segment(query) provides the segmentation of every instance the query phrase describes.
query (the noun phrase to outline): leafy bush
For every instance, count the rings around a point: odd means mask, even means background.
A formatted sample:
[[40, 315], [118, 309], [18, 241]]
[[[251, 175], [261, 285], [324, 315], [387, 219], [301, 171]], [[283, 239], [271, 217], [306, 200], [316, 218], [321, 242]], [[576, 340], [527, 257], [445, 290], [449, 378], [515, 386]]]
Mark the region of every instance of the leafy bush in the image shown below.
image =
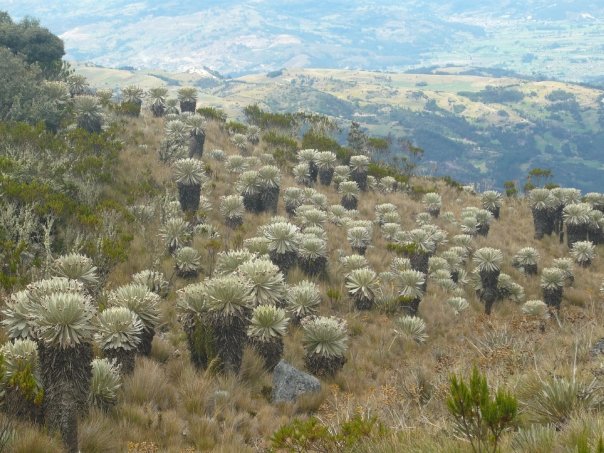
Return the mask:
[[497, 452], [498, 444], [502, 434], [514, 425], [518, 412], [518, 403], [515, 397], [500, 388], [493, 397], [490, 393], [486, 378], [475, 366], [468, 384], [463, 379], [454, 375], [450, 379], [450, 394], [447, 400], [447, 405], [450, 413], [454, 419], [457, 431], [470, 442], [473, 452]]

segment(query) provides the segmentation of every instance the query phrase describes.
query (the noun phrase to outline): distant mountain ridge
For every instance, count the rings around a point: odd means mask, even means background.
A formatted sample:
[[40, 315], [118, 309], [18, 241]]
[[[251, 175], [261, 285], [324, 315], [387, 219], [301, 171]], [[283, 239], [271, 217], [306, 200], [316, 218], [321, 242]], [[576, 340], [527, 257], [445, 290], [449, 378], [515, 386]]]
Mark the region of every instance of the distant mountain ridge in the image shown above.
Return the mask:
[[472, 1], [464, 0], [448, 0], [440, 2], [417, 0], [402, 2], [360, 0], [356, 1], [330, 0], [315, 2], [296, 0], [268, 0], [184, 2], [172, 0], [106, 1], [102, 2], [66, 0], [59, 2], [43, 2], [39, 0], [7, 0], [0, 5], [15, 17], [34, 15], [65, 40], [68, 58], [113, 67], [127, 66], [175, 71], [194, 71], [207, 67], [227, 75], [240, 75], [274, 70], [284, 67], [346, 68], [372, 70], [400, 70], [412, 67], [451, 63], [507, 69], [523, 74], [544, 73], [549, 77], [581, 81], [604, 75], [604, 58], [600, 57], [604, 44], [604, 5], [584, 0], [551, 2], [543, 0]]

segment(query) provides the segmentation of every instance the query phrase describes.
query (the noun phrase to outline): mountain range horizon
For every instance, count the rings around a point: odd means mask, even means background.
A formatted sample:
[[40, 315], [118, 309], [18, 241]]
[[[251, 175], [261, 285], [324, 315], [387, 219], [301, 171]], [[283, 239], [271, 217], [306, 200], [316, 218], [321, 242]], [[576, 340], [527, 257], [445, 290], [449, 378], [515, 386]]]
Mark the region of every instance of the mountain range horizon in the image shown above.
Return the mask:
[[498, 2], [490, 0], [478, 4], [463, 0], [432, 1], [416, 0], [400, 5], [387, 1], [360, 0], [351, 2], [329, 0], [318, 5], [297, 0], [282, 2], [269, 0], [206, 2], [202, 5], [170, 1], [125, 1], [110, 0], [102, 3], [71, 0], [49, 4], [36, 0], [10, 0], [0, 5], [18, 20], [32, 14], [65, 41], [66, 59], [89, 62], [105, 67], [167, 70], [180, 72], [212, 70], [229, 77], [274, 71], [283, 68], [317, 68], [356, 69], [399, 72], [418, 67], [451, 64], [495, 68], [529, 76], [580, 82], [597, 82], [604, 78], [604, 59], [599, 56], [604, 46], [604, 7], [584, 0], [551, 3], [544, 0]]

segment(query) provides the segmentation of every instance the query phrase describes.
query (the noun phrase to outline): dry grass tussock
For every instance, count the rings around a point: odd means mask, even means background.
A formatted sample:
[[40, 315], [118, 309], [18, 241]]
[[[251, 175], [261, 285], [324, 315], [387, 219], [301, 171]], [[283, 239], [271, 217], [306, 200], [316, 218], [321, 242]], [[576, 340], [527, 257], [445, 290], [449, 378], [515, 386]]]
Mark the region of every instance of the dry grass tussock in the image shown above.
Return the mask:
[[[518, 430], [504, 435], [503, 451], [531, 451], [527, 441], [516, 438], [529, 427], [531, 398], [555, 377], [587, 385], [594, 380], [604, 386], [604, 357], [588, 353], [593, 343], [604, 336], [604, 300], [598, 292], [604, 276], [604, 258], [597, 259], [587, 270], [576, 266], [573, 288], [566, 288], [560, 312], [546, 319], [534, 319], [521, 313], [521, 302], [497, 301], [491, 316], [484, 315], [484, 307], [469, 283], [461, 288], [470, 308], [457, 315], [446, 302], [453, 295], [430, 280], [417, 314], [426, 322], [427, 340], [421, 344], [397, 334], [396, 319], [402, 314], [379, 311], [358, 312], [345, 291], [343, 270], [337, 257], [352, 254], [345, 228], [327, 224], [328, 272], [324, 278], [314, 278], [323, 294], [320, 314], [342, 316], [348, 323], [350, 338], [346, 365], [335, 377], [323, 379], [323, 393], [294, 404], [273, 405], [269, 402], [271, 375], [263, 370], [260, 357], [247, 349], [239, 376], [223, 376], [196, 370], [191, 364], [185, 336], [175, 314], [176, 291], [190, 283], [207, 279], [217, 252], [239, 247], [244, 239], [256, 236], [258, 227], [269, 221], [271, 215], [245, 213], [242, 227], [230, 231], [219, 213], [220, 197], [233, 194], [237, 175], [230, 174], [222, 163], [208, 157], [212, 149], [223, 149], [228, 156], [239, 153], [222, 126], [212, 122], [208, 124], [203, 161], [212, 172], [203, 192], [213, 205], [204, 221], [218, 231], [218, 248], [201, 234], [192, 243], [201, 256], [202, 274], [189, 281], [174, 275], [174, 262], [159, 238], [160, 216], [156, 214], [148, 223], [132, 223], [133, 240], [127, 261], [117, 266], [109, 276], [108, 289], [129, 282], [132, 274], [148, 267], [163, 271], [171, 285], [169, 294], [161, 303], [162, 322], [149, 358], [137, 358], [135, 372], [124, 380], [117, 406], [106, 413], [91, 412], [81, 423], [81, 451], [241, 452], [266, 450], [274, 430], [295, 418], [314, 414], [332, 431], [356, 414], [377, 417], [389, 430], [388, 435], [360, 443], [357, 451], [376, 452], [415, 451], [419, 452], [468, 451], [468, 444], [455, 437], [446, 404], [451, 373], [467, 374], [476, 364], [494, 387], [504, 386], [526, 401]], [[163, 132], [163, 120], [146, 116], [129, 122], [124, 138], [125, 146], [117, 179], [132, 185], [132, 204], [144, 203], [161, 207], [165, 196], [176, 201], [176, 189], [170, 167], [159, 162], [157, 153]], [[549, 266], [554, 259], [569, 256], [568, 248], [554, 237], [534, 240], [531, 212], [524, 200], [505, 199], [499, 220], [493, 220], [488, 236], [473, 239], [474, 250], [486, 246], [500, 249], [505, 257], [501, 270], [524, 288], [525, 300], [542, 299], [538, 276], [526, 276], [512, 266], [512, 257], [522, 247], [535, 247], [541, 255], [539, 270]], [[358, 218], [374, 221], [375, 204], [392, 203], [397, 207], [403, 231], [417, 227], [416, 215], [425, 211], [419, 196], [399, 192], [386, 194], [370, 191], [359, 195]], [[551, 443], [561, 450], [602, 426], [601, 406], [572, 406]], [[443, 200], [442, 212], [450, 211], [459, 223], [462, 208], [481, 205], [478, 197], [433, 181], [417, 180], [412, 183], [437, 188]], [[15, 452], [60, 451], [60, 443], [35, 428], [19, 425]], [[374, 224], [372, 240], [365, 257], [376, 272], [387, 271], [396, 253], [390, 251], [378, 225]], [[301, 328], [291, 325], [285, 340], [284, 358], [295, 366], [304, 368]], [[460, 233], [459, 226], [441, 216], [432, 222], [452, 236]], [[334, 187], [315, 186], [334, 205], [341, 199]], [[296, 185], [290, 171], [283, 171], [280, 190]], [[286, 278], [291, 285], [307, 277], [296, 267]], [[262, 140], [253, 151], [255, 156], [272, 150]], [[277, 215], [287, 217], [281, 196]], [[144, 194], [145, 183], [157, 190]], [[450, 243], [440, 246], [437, 255], [449, 247]], [[469, 275], [473, 267], [470, 258], [466, 267]], [[604, 255], [604, 247], [598, 246], [599, 255]]]

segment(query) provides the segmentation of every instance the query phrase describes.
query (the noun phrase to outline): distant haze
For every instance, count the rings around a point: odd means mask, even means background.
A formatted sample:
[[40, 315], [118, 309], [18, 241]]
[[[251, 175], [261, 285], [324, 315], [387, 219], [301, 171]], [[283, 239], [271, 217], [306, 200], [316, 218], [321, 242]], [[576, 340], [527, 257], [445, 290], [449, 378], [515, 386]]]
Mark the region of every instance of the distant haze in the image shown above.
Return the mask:
[[227, 75], [237, 75], [274, 70], [284, 67], [321, 67], [393, 70], [450, 63], [499, 68], [530, 75], [539, 73], [560, 79], [588, 81], [604, 77], [604, 6], [601, 2], [582, 0], [551, 1], [547, 0], [456, 0], [356, 1], [328, 0], [317, 2], [290, 0], [220, 1], [186, 2], [170, 0], [117, 1], [65, 0], [54, 2], [35, 0], [3, 0], [0, 6], [17, 19], [29, 15], [39, 18], [42, 23], [64, 39], [69, 59], [89, 62], [110, 67], [154, 68], [175, 71], [195, 71], [207, 67]]

